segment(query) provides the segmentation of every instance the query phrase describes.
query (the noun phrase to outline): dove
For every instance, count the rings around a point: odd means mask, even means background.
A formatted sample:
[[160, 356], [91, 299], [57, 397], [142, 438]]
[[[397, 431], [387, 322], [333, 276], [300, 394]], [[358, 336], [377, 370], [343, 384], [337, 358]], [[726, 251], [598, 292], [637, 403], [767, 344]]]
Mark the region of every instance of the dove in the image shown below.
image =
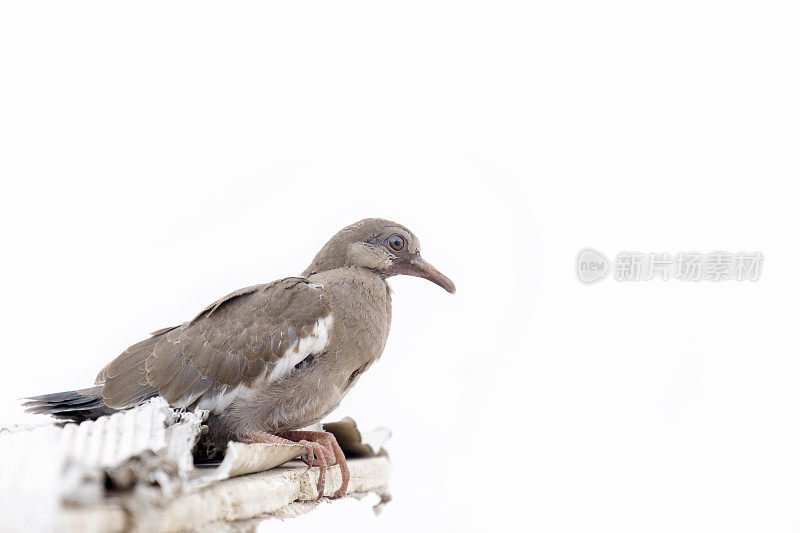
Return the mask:
[[302, 430], [318, 422], [334, 410], [358, 380], [381, 356], [388, 338], [392, 316], [391, 291], [386, 279], [400, 274], [421, 277], [454, 294], [455, 284], [420, 256], [420, 241], [407, 227], [387, 220], [371, 217], [341, 229], [325, 244], [302, 275], [240, 289], [214, 302], [185, 323], [153, 332], [150, 337], [129, 347], [100, 371], [93, 387], [26, 398], [27, 411], [78, 422], [129, 409], [159, 395], [175, 408], [208, 410], [209, 439], [222, 449], [229, 440], [251, 443], [297, 443], [306, 447], [305, 462], [320, 469], [317, 486], [319, 498], [323, 495], [326, 469], [339, 464], [343, 481], [332, 497], [345, 496], [350, 478], [344, 453], [332, 433]]

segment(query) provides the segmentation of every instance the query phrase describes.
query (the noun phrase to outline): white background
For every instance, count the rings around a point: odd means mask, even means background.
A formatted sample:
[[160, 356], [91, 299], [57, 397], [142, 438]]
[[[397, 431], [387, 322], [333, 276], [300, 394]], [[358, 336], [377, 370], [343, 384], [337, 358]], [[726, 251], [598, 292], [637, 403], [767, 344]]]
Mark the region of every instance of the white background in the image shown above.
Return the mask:
[[[643, 2], [425, 3], [327, 2], [284, 5], [191, 2], [3, 3], [0, 11], [0, 153], [2, 245], [2, 392], [0, 408], [4, 422], [21, 419], [16, 404], [21, 396], [88, 386], [104, 363], [154, 329], [179, 323], [232, 289], [299, 273], [334, 231], [367, 215], [395, 219], [420, 236], [424, 256], [458, 284], [455, 296], [416, 278], [394, 279], [394, 323], [386, 352], [330, 418], [351, 414], [365, 427], [391, 427], [394, 501], [375, 519], [365, 503], [334, 503], [298, 520], [268, 526], [287, 531], [416, 530], [645, 531], [799, 531], [800, 521], [800, 366], [796, 338], [798, 282], [797, 195], [800, 94], [798, 13], [789, 2]], [[574, 255], [587, 245], [605, 252], [761, 251], [766, 258], [759, 282], [604, 282], [586, 287], [575, 279]]]

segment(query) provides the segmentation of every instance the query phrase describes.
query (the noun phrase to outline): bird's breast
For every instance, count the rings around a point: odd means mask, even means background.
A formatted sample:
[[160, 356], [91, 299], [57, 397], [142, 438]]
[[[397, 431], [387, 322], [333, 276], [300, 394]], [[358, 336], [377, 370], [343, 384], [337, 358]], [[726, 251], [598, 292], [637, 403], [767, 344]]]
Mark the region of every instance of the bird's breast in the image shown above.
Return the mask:
[[391, 323], [391, 297], [386, 282], [377, 275], [362, 275], [330, 280], [326, 283], [322, 283], [325, 296], [328, 300], [334, 318], [332, 326], [332, 335], [329, 347], [338, 360], [342, 360], [342, 365], [348, 367], [359, 367], [380, 357], [387, 340]]

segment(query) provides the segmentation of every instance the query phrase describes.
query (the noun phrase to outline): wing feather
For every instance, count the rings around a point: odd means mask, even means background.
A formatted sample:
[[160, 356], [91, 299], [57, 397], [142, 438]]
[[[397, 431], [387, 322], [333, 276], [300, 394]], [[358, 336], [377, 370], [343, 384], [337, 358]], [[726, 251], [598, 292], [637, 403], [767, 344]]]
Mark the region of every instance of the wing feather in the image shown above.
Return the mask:
[[236, 393], [259, 382], [272, 382], [289, 372], [296, 363], [312, 353], [317, 354], [325, 349], [332, 315], [320, 289], [303, 278], [288, 278], [268, 284], [252, 286], [234, 292], [208, 306], [190, 321], [175, 327], [158, 330], [153, 337], [134, 345], [105, 367], [98, 376], [98, 383], [104, 383], [103, 399], [111, 407], [124, 408], [158, 393], [174, 406], [188, 407], [195, 402], [210, 405], [228, 405]]

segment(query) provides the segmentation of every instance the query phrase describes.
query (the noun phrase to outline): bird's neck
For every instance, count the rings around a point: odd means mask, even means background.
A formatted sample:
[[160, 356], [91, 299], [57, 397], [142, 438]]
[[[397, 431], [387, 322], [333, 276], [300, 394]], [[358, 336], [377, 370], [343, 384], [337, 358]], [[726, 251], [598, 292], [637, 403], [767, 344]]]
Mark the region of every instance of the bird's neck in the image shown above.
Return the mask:
[[384, 301], [388, 309], [391, 305], [391, 290], [385, 279], [377, 272], [368, 268], [357, 266], [348, 266], [315, 273], [308, 276], [309, 280], [315, 283], [320, 283], [324, 286], [335, 287], [346, 292], [352, 297], [358, 296], [378, 301]]

